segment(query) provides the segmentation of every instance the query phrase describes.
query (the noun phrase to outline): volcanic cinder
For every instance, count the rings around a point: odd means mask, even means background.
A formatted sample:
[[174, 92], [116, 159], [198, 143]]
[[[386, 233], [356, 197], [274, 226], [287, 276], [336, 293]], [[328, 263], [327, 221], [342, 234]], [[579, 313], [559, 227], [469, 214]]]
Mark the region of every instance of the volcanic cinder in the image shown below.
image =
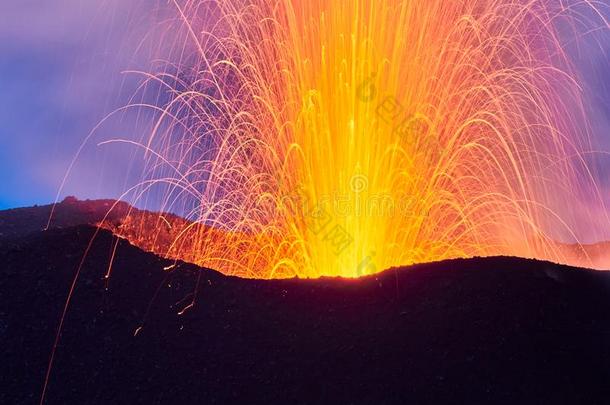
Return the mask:
[[504, 257], [448, 261], [395, 269], [359, 279], [324, 278], [312, 280], [252, 280], [230, 277], [186, 263], [165, 260], [119, 239], [110, 279], [104, 279], [117, 239], [109, 230], [94, 228], [112, 202], [79, 202], [70, 200], [58, 206], [58, 219], [50, 229], [43, 232], [50, 206], [0, 212], [0, 336], [3, 352], [0, 385], [0, 404], [38, 404], [60, 316], [74, 275], [94, 234], [98, 232], [87, 255], [65, 318], [48, 384], [45, 404], [361, 403], [384, 403], [605, 404], [610, 396], [610, 274], [537, 261]]

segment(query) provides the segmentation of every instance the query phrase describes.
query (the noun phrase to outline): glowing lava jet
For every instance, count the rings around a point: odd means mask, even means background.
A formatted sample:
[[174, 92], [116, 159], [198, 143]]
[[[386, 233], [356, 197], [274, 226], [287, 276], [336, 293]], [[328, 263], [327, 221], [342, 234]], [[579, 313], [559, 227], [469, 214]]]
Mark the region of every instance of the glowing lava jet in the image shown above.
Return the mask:
[[[167, 88], [172, 98], [162, 106], [155, 131], [142, 143], [149, 169], [141, 184], [130, 190], [140, 205], [161, 195], [165, 211], [180, 212], [193, 223], [180, 227], [158, 253], [187, 260], [233, 275], [265, 278], [337, 275], [352, 277], [380, 271], [391, 266], [468, 256], [507, 255], [544, 258], [560, 262], [575, 262], [556, 240], [580, 242], [584, 231], [594, 240], [609, 223], [595, 174], [585, 156], [593, 150], [577, 77], [563, 49], [567, 31], [572, 41], [591, 27], [608, 30], [607, 11], [580, 2], [489, 0], [354, 1], [311, 0], [226, 0], [175, 2], [181, 33], [172, 66], [176, 74], [161, 73], [151, 78]], [[149, 226], [140, 231], [148, 237], [158, 231]], [[587, 254], [579, 256], [578, 264], [587, 265]]]

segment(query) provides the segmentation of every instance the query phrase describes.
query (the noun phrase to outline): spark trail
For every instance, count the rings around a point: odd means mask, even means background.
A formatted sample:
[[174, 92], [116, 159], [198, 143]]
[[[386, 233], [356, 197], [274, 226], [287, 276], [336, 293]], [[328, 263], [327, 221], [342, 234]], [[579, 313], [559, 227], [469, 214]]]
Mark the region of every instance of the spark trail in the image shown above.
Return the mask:
[[[581, 242], [583, 228], [593, 240], [610, 224], [608, 216], [588, 207], [596, 204], [606, 211], [590, 156], [595, 155], [579, 80], [564, 49], [567, 37], [574, 41], [597, 30], [608, 30], [608, 6], [587, 2], [488, 0], [430, 1], [226, 0], [173, 2], [179, 18], [175, 25], [186, 34], [175, 41], [176, 57], [170, 68], [147, 79], [164, 85], [171, 97], [163, 106], [154, 131], [138, 145], [144, 149], [148, 169], [141, 183], [127, 192], [138, 205], [160, 200], [165, 211], [179, 212], [193, 224], [182, 226], [157, 253], [194, 262], [229, 274], [258, 278], [340, 276], [353, 277], [399, 265], [458, 257], [511, 255], [588, 265], [587, 254], [576, 256], [562, 248], [558, 240]], [[161, 232], [142, 223], [139, 239]]]

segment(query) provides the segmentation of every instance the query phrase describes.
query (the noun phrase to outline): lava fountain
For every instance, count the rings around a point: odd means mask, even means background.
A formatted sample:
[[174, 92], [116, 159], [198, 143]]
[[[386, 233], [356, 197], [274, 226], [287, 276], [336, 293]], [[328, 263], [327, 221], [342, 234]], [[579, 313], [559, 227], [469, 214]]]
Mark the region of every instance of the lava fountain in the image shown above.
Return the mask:
[[[141, 183], [128, 191], [137, 205], [159, 200], [165, 211], [178, 212], [188, 221], [157, 254], [186, 260], [233, 275], [262, 278], [338, 276], [353, 277], [400, 265], [469, 256], [510, 255], [541, 258], [561, 262], [573, 262], [556, 241], [581, 242], [583, 228], [593, 240], [610, 222], [608, 216], [582, 207], [585, 200], [604, 204], [590, 157], [594, 151], [579, 82], [564, 48], [566, 31], [572, 40], [593, 29], [608, 30], [607, 10], [586, 2], [490, 0], [352, 1], [310, 0], [173, 1], [184, 38], [175, 41], [176, 57], [159, 74], [149, 74], [147, 80], [166, 88], [169, 99], [154, 108], [161, 113], [150, 136], [137, 144], [145, 150], [147, 170]], [[150, 226], [141, 228], [141, 238], [159, 232]]]

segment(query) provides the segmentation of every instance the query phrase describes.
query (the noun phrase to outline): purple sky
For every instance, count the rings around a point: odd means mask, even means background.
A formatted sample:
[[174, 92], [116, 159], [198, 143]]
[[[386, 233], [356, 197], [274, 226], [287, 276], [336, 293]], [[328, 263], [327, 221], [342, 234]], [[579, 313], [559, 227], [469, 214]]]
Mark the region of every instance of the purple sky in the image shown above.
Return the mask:
[[[147, 70], [151, 59], [151, 40], [146, 40], [158, 18], [157, 0], [114, 0], [92, 1], [64, 0], [22, 0], [0, 2], [0, 170], [2, 174], [0, 185], [0, 208], [53, 202], [64, 173], [84, 138], [108, 113], [127, 104], [141, 78], [136, 75], [120, 73], [130, 69]], [[131, 152], [115, 147], [97, 147], [97, 142], [110, 138], [139, 138], [146, 125], [136, 125], [137, 111], [129, 111], [117, 116], [99, 129], [84, 150], [70, 177], [64, 193], [93, 198], [119, 196], [127, 177]], [[131, 168], [135, 176], [138, 168]]]
[[[120, 72], [131, 69], [147, 71], [160, 43], [152, 37], [159, 22], [161, 10], [167, 11], [167, 2], [156, 0], [21, 0], [0, 2], [0, 159], [0, 208], [48, 203], [53, 201], [64, 173], [82, 141], [107, 113], [127, 104], [141, 78]], [[97, 131], [83, 152], [61, 196], [74, 194], [82, 198], [118, 197], [127, 183], [138, 179], [140, 167], [129, 165], [134, 151], [116, 146], [97, 147], [99, 141], [117, 137], [138, 139], [147, 131], [146, 119], [133, 110], [115, 117]], [[590, 103], [592, 121], [597, 140], [604, 149], [610, 150], [610, 64], [607, 56], [610, 51], [610, 36], [607, 32], [570, 50], [586, 82], [585, 92]], [[602, 176], [610, 201], [610, 158], [602, 166]]]

